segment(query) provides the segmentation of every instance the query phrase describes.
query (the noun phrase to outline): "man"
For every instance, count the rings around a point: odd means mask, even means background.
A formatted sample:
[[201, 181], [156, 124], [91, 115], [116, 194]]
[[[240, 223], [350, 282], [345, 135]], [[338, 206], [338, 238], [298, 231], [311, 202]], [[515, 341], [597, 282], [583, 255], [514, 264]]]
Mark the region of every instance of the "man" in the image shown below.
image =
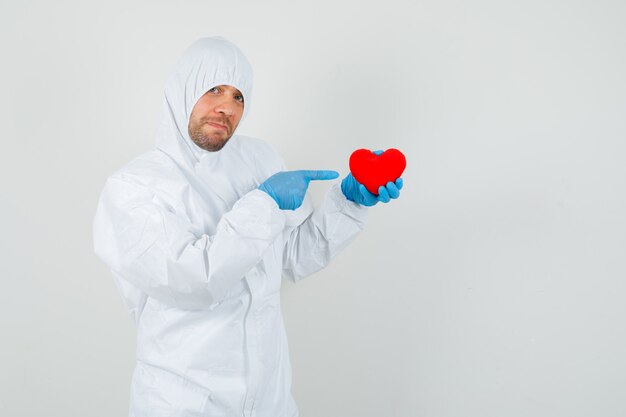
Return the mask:
[[293, 417], [299, 414], [290, 392], [291, 374], [286, 336], [280, 306], [281, 276], [295, 281], [322, 269], [363, 227], [367, 206], [398, 197], [402, 179], [381, 188], [378, 197], [369, 193], [349, 175], [330, 189], [321, 205], [314, 210], [306, 192], [309, 180], [337, 178], [335, 171], [286, 171], [282, 159], [263, 141], [234, 134], [239, 122], [249, 110], [253, 75], [249, 63], [236, 46], [221, 38], [203, 38], [190, 46], [166, 82], [161, 122], [157, 131], [156, 148], [137, 157], [108, 178], [101, 194], [94, 223], [94, 245], [96, 253], [111, 269], [121, 293], [138, 327], [137, 360], [131, 388], [130, 417], [215, 416]]

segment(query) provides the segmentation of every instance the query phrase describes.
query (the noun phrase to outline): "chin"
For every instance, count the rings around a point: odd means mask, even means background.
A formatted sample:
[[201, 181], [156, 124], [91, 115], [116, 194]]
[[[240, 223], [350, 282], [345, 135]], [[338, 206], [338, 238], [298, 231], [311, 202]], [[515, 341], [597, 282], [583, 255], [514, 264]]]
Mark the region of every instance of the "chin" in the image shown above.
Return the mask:
[[202, 148], [210, 152], [216, 152], [222, 149], [228, 142], [230, 138], [228, 138], [217, 144], [214, 144], [208, 147], [204, 147]]
[[203, 135], [200, 137], [191, 137], [192, 141], [199, 147], [204, 150], [211, 152], [220, 151], [226, 144], [229, 141], [230, 137], [217, 137], [217, 138], [207, 135]]

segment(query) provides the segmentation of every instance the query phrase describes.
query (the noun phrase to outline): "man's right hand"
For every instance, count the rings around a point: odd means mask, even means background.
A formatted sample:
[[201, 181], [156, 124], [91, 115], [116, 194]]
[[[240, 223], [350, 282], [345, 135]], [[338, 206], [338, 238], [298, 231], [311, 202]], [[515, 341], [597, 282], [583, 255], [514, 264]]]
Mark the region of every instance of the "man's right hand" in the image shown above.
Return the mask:
[[275, 200], [281, 210], [294, 210], [300, 207], [303, 202], [310, 180], [330, 180], [338, 178], [339, 174], [335, 171], [325, 170], [300, 170], [296, 171], [283, 171], [275, 174], [270, 177], [257, 188], [265, 192]]

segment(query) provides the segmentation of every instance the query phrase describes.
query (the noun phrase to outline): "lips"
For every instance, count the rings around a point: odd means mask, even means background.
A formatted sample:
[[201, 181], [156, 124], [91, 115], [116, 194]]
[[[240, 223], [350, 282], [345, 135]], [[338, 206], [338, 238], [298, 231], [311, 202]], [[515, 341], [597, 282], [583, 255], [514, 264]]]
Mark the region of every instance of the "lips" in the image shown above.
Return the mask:
[[227, 130], [227, 126], [219, 123], [209, 121], [207, 124], [213, 127], [223, 130]]

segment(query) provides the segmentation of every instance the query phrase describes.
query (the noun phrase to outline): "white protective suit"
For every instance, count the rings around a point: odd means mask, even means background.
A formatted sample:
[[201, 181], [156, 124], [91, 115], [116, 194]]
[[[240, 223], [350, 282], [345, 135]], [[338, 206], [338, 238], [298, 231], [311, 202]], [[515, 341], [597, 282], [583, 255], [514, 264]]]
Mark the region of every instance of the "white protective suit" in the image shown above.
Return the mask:
[[308, 197], [297, 211], [282, 211], [269, 195], [257, 189], [259, 184], [285, 167], [280, 157], [263, 141], [235, 134], [221, 151], [209, 152], [193, 144], [188, 133], [190, 113], [197, 100], [215, 85], [231, 85], [244, 94], [244, 117], [249, 109], [252, 74], [250, 64], [236, 46], [221, 38], [205, 38], [197, 41], [187, 50], [167, 80], [160, 124], [157, 130], [156, 148], [137, 157], [107, 179], [98, 204], [93, 230], [95, 252], [111, 269], [120, 292], [137, 325], [137, 361], [131, 385], [130, 416], [139, 417], [243, 416], [254, 417], [291, 417], [299, 415], [291, 393], [291, 373], [286, 336], [280, 306], [281, 276], [296, 281], [322, 268], [363, 229], [367, 209], [346, 199], [337, 183], [332, 186], [321, 204], [314, 211]]

